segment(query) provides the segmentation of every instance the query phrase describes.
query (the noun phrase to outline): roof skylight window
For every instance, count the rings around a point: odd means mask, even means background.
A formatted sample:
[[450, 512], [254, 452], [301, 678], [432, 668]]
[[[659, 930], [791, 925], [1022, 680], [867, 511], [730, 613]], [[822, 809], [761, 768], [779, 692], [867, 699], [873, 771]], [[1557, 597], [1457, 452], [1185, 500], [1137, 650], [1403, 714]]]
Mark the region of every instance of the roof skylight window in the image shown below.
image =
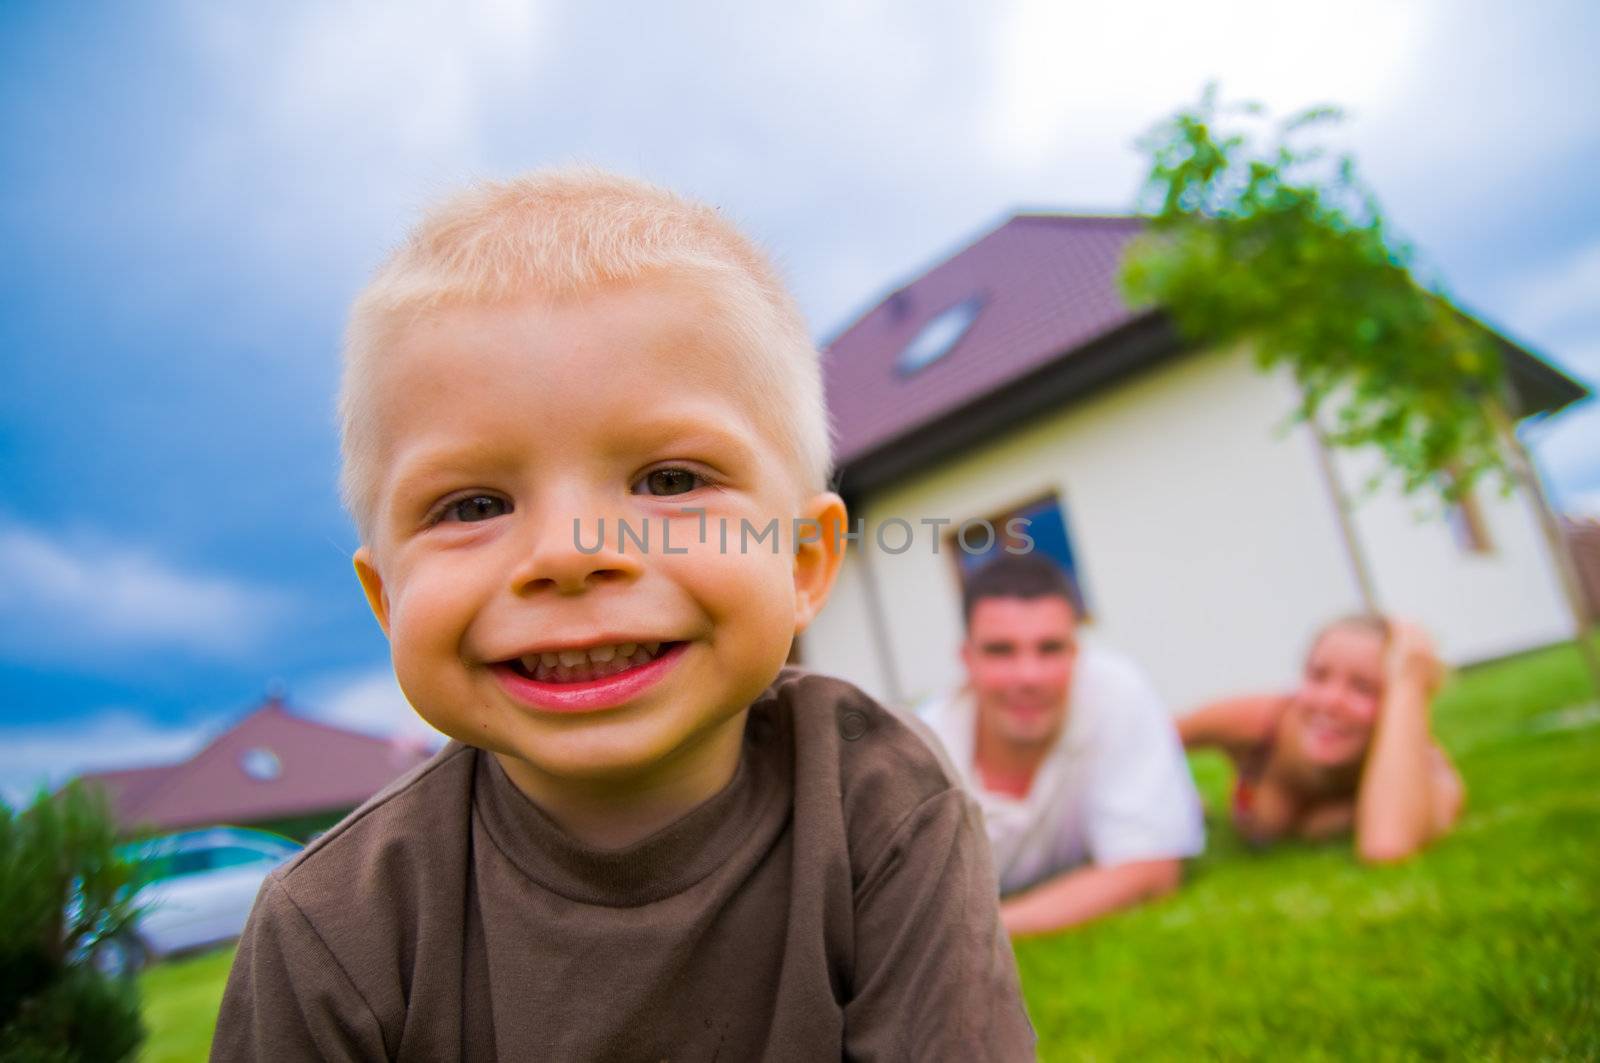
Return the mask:
[[896, 367], [901, 374], [910, 374], [918, 371], [948, 354], [968, 331], [982, 308], [984, 301], [981, 296], [974, 295], [939, 313], [925, 324], [906, 345], [896, 359]]
[[240, 766], [247, 776], [260, 781], [271, 781], [278, 778], [282, 773], [282, 764], [278, 756], [269, 748], [258, 746], [245, 750], [239, 758]]

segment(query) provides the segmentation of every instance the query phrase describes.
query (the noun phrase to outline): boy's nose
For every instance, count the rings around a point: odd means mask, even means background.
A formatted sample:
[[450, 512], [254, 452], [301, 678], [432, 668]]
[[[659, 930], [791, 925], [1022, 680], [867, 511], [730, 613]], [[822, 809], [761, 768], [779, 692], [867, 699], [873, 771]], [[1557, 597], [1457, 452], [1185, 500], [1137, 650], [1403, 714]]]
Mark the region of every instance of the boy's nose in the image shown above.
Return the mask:
[[512, 588], [515, 593], [526, 594], [544, 591], [566, 594], [580, 593], [600, 583], [633, 579], [642, 569], [643, 552], [630, 540], [624, 553], [614, 519], [582, 519], [575, 525], [572, 517], [568, 515], [538, 522], [532, 539], [512, 574]]

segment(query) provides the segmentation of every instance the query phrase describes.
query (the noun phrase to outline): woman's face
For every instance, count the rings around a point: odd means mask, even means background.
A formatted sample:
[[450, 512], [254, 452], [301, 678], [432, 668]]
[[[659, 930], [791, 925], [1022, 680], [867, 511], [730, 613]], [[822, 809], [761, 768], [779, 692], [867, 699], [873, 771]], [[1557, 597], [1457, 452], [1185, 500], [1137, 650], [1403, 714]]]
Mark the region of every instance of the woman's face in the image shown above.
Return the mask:
[[1375, 632], [1357, 626], [1339, 626], [1326, 631], [1311, 650], [1295, 700], [1300, 750], [1307, 760], [1319, 765], [1335, 766], [1353, 763], [1363, 758], [1379, 710], [1384, 680], [1383, 663], [1384, 639]]

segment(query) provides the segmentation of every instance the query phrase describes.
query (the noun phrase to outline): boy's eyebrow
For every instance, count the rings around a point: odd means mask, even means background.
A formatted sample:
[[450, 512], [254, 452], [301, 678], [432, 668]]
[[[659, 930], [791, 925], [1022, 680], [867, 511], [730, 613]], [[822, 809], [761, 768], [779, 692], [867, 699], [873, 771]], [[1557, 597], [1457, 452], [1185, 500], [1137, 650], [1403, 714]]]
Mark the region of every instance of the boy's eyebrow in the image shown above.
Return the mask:
[[478, 444], [432, 448], [418, 447], [395, 458], [391, 494], [395, 498], [404, 499], [428, 486], [430, 481], [454, 478], [464, 474], [469, 470], [475, 473], [504, 471], [513, 468], [513, 463], [500, 455], [489, 461], [484, 461], [484, 449]]
[[713, 416], [683, 416], [651, 417], [647, 415], [628, 422], [626, 432], [619, 437], [618, 450], [641, 446], [679, 446], [691, 448], [702, 447], [732, 449], [742, 460], [753, 461], [756, 456], [748, 445], [737, 433], [728, 431], [719, 425]]
[[[645, 416], [630, 421], [617, 433], [613, 450], [617, 456], [650, 447], [680, 447], [690, 452], [681, 455], [663, 454], [661, 458], [680, 457], [693, 458], [696, 450], [731, 450], [739, 464], [751, 464], [759, 457], [737, 433], [728, 431], [706, 416]], [[489, 474], [513, 471], [518, 461], [509, 451], [496, 452], [484, 447], [480, 441], [462, 444], [432, 447], [420, 443], [395, 458], [392, 497], [403, 500], [435, 479], [447, 479], [466, 474]]]

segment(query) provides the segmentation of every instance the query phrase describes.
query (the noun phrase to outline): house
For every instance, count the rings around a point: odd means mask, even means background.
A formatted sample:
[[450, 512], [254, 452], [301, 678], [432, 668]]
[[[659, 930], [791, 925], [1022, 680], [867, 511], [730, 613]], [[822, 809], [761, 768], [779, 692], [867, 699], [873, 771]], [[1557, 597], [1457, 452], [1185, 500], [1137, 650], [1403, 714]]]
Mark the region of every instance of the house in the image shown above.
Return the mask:
[[[1329, 452], [1309, 426], [1289, 423], [1299, 395], [1290, 375], [1259, 372], [1245, 348], [1208, 349], [1183, 342], [1166, 316], [1126, 306], [1116, 284], [1121, 253], [1143, 225], [1137, 218], [1018, 214], [879, 302], [825, 347], [823, 364], [842, 492], [863, 535], [850, 545], [833, 598], [803, 638], [806, 664], [847, 677], [884, 700], [905, 705], [959, 683], [960, 573], [997, 549], [1045, 549], [1068, 569], [1077, 587], [1086, 631], [1139, 659], [1176, 711], [1211, 697], [1292, 683], [1312, 633], [1327, 620], [1363, 608], [1360, 571], [1371, 573], [1372, 596], [1381, 610], [1420, 619], [1455, 664], [1496, 657], [1568, 637], [1570, 622], [1532, 498], [1480, 489], [1454, 510], [1388, 490], [1358, 498], [1376, 460], [1360, 453]], [[1502, 343], [1521, 416], [1548, 415], [1588, 395], [1584, 388], [1508, 340]]]
[[141, 829], [167, 830], [221, 824], [255, 826], [302, 839], [328, 827], [401, 774], [425, 760], [431, 751], [415, 743], [383, 739], [317, 722], [290, 711], [279, 697], [270, 697], [187, 760], [171, 765], [84, 774], [82, 780], [105, 790], [119, 825], [129, 834]]

